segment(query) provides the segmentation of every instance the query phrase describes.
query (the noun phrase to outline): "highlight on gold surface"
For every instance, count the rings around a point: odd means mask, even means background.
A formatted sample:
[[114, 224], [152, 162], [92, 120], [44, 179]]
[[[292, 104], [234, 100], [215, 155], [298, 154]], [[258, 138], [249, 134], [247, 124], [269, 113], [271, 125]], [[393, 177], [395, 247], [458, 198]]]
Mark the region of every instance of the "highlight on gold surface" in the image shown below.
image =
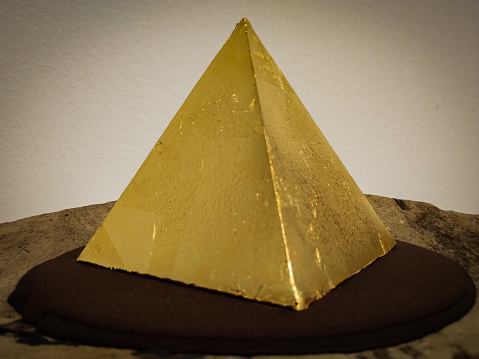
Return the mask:
[[395, 242], [341, 162], [255, 33], [248, 20], [242, 19], [191, 92], [113, 208], [77, 260], [106, 267], [144, 274], [303, 310], [313, 301], [323, 296], [337, 285], [392, 249]]

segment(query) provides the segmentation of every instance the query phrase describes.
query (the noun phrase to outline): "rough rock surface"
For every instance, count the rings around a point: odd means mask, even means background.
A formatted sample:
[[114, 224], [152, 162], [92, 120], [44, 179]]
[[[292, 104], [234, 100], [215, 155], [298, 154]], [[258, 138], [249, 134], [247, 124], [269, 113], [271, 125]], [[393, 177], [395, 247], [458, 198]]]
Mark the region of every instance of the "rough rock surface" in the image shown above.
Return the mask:
[[[95, 230], [112, 207], [113, 202], [102, 204], [70, 209], [27, 218], [13, 222], [0, 224], [0, 358], [68, 358], [72, 357], [91, 358], [153, 358], [169, 356], [173, 358], [192, 358], [198, 355], [172, 355], [159, 351], [138, 351], [121, 349], [93, 347], [64, 342], [41, 336], [36, 333], [34, 327], [20, 320], [21, 316], [5, 301], [23, 274], [34, 266], [70, 250], [86, 244]], [[479, 287], [479, 215], [473, 215], [441, 210], [430, 204], [419, 202], [368, 195], [369, 201], [391, 233], [395, 238], [424, 247], [445, 255], [459, 262], [468, 272], [475, 282], [476, 287]], [[359, 359], [376, 358], [380, 359], [397, 358], [474, 358], [479, 359], [479, 306], [476, 298], [476, 304], [466, 316], [438, 332], [415, 341], [392, 347], [350, 354], [326, 354], [313, 356], [319, 358], [354, 358]]]

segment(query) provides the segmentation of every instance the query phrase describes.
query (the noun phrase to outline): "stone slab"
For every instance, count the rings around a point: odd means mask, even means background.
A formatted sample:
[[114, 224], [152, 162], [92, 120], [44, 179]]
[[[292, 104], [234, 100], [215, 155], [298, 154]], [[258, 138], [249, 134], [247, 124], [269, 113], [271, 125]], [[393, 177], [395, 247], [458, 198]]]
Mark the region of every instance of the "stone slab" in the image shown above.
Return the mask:
[[[185, 358], [198, 357], [197, 355], [181, 354], [170, 355], [161, 351], [139, 351], [109, 348], [93, 347], [59, 341], [38, 335], [33, 326], [21, 321], [21, 317], [6, 301], [7, 296], [11, 293], [19, 279], [32, 267], [77, 247], [85, 245], [113, 205], [113, 201], [108, 203], [70, 209], [27, 218], [12, 222], [0, 224], [0, 358], [68, 358], [72, 357], [93, 358], [154, 358], [158, 357]], [[479, 288], [479, 215], [474, 215], [442, 210], [430, 204], [419, 202], [367, 195], [368, 199], [392, 235], [397, 239], [433, 250], [454, 259], [464, 267]], [[477, 303], [466, 316], [438, 332], [415, 341], [397, 346], [350, 354], [333, 354], [313, 355], [318, 358], [355, 358], [359, 359], [374, 358], [470, 358], [479, 357], [479, 307]]]

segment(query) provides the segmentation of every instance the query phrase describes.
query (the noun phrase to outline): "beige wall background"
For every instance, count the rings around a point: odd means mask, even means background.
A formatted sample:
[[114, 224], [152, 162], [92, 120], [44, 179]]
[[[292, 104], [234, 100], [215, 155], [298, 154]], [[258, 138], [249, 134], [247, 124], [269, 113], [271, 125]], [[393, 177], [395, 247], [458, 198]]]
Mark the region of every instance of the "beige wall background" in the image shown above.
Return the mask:
[[201, 75], [242, 17], [247, 17], [285, 75], [364, 193], [430, 202], [441, 208], [479, 214], [479, 1], [472, 1], [198, 1], [10, 1], [0, 0], [0, 223], [38, 214], [117, 199]]

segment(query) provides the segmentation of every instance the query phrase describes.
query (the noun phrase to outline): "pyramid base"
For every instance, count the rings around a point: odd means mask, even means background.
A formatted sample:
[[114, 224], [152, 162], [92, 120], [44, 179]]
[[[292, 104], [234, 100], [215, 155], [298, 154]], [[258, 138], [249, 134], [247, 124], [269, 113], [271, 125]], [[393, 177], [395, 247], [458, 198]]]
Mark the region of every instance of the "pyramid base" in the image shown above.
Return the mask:
[[297, 354], [358, 351], [397, 344], [419, 338], [438, 330], [463, 316], [474, 304], [476, 290], [472, 281], [463, 268], [448, 258], [417, 246], [398, 241], [396, 247], [388, 254], [345, 282], [305, 311], [297, 312], [291, 309], [159, 279], [118, 271], [109, 270], [75, 260], [83, 248], [76, 249], [32, 269], [21, 280], [8, 302], [23, 314], [23, 319], [35, 324], [39, 333], [59, 339], [93, 345], [140, 349], [158, 348], [167, 351], [238, 355], [269, 354]]

